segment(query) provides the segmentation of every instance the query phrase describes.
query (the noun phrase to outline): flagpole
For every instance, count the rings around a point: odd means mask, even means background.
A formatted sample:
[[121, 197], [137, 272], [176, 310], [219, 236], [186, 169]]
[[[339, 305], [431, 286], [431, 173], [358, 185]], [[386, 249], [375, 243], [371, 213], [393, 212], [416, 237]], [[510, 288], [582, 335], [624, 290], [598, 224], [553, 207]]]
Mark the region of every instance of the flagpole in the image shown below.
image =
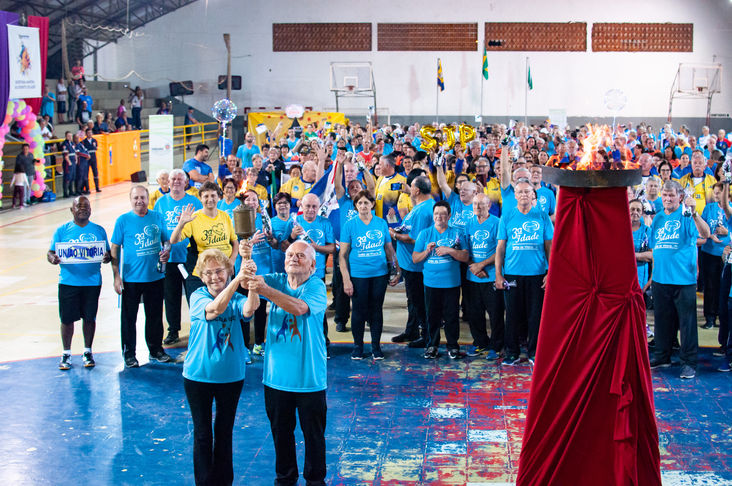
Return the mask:
[[529, 58], [527, 55], [525, 63], [525, 84], [524, 82], [525, 88], [525, 112], [524, 121], [526, 126], [528, 127], [527, 117], [528, 95], [528, 76], [529, 62]]
[[[440, 90], [439, 83], [435, 83], [436, 91], [436, 121], [439, 127], [439, 92]], [[440, 60], [438, 57], [438, 80], [439, 78], [439, 72]]]
[[481, 86], [480, 93], [480, 105], [479, 114], [481, 118], [481, 125], [482, 123], [482, 115], [483, 105], [484, 77], [482, 70], [481, 72], [481, 81], [480, 88]]

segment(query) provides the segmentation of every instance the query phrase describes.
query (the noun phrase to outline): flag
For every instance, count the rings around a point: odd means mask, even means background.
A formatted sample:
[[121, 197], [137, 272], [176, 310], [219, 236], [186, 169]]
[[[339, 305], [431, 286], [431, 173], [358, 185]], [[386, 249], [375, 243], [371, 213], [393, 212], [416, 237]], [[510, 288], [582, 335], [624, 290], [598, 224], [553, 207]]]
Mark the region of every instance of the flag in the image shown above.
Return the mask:
[[442, 92], [445, 88], [443, 74], [441, 63], [441, 61], [438, 57], [437, 78], [437, 84]]
[[533, 90], [533, 82], [531, 74], [530, 66], [528, 66], [528, 68], [527, 81], [529, 90]]
[[[319, 214], [327, 218], [331, 213], [333, 211], [339, 208], [339, 206], [335, 192], [335, 187], [334, 183], [336, 170], [335, 171], [336, 162], [328, 168], [320, 179], [314, 183], [309, 192], [319, 197], [321, 204]], [[298, 214], [302, 214], [302, 210], [298, 209]]]
[[485, 47], [484, 48], [483, 59], [482, 70], [482, 74], [485, 80], [488, 80], [489, 78], [488, 64], [487, 57], [487, 51]]

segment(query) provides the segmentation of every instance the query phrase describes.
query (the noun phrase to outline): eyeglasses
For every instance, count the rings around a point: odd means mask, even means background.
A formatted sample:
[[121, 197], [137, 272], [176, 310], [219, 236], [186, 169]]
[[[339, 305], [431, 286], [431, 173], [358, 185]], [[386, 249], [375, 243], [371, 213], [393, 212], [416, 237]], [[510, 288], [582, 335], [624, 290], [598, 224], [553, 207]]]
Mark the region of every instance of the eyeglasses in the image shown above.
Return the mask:
[[201, 272], [201, 276], [209, 278], [213, 276], [214, 274], [218, 276], [223, 276], [227, 273], [225, 268], [217, 268], [219, 269], [210, 270]]

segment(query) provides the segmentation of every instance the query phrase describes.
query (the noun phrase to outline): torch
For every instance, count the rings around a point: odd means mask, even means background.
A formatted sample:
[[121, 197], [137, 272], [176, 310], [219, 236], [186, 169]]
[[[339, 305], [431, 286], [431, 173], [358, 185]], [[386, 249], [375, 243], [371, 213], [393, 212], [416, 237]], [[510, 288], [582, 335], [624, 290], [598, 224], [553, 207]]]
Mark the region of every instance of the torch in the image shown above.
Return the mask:
[[[233, 210], [233, 220], [235, 232], [239, 240], [248, 240], [256, 231], [256, 216], [255, 209], [242, 203]], [[247, 259], [251, 259], [251, 248], [247, 247], [246, 253], [242, 257], [243, 260]]]

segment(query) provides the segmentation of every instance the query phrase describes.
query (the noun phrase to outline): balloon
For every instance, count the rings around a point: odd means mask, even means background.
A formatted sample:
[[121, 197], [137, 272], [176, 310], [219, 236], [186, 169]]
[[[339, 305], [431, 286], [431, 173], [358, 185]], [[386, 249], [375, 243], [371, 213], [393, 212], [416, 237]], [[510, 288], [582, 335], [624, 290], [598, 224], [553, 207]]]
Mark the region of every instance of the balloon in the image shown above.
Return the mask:
[[459, 141], [464, 147], [469, 142], [476, 138], [476, 131], [474, 127], [466, 124], [462, 124], [458, 126], [459, 132]]
[[442, 137], [441, 146], [445, 151], [452, 149], [455, 143], [455, 138], [454, 127], [450, 126], [446, 126], [442, 131]]
[[35, 192], [36, 191], [40, 190], [40, 185], [34, 182], [35, 183], [31, 184], [31, 190]]
[[43, 190], [33, 191], [33, 196], [40, 199], [40, 198], [44, 197], [43, 196], [44, 191]]
[[434, 139], [435, 128], [431, 126], [422, 126], [420, 129], [420, 135], [422, 139], [420, 148], [428, 152], [435, 150], [437, 147], [437, 140]]
[[[42, 172], [45, 172], [44, 164], [45, 160], [44, 155], [44, 148], [45, 144], [37, 123], [37, 118], [30, 107], [22, 100], [9, 100], [4, 119], [2, 125], [0, 125], [0, 158], [2, 157], [5, 140], [5, 136], [9, 131], [10, 124], [16, 120], [21, 135], [25, 142], [29, 144], [34, 158], [42, 161], [35, 167]], [[45, 185], [41, 179], [39, 186], [39, 191], [43, 189]], [[2, 176], [0, 172], [0, 185], [2, 182]]]
[[236, 116], [237, 112], [237, 107], [231, 100], [227, 99], [223, 99], [218, 101], [213, 105], [212, 110], [212, 116], [217, 120], [222, 123], [228, 123], [234, 120]]

